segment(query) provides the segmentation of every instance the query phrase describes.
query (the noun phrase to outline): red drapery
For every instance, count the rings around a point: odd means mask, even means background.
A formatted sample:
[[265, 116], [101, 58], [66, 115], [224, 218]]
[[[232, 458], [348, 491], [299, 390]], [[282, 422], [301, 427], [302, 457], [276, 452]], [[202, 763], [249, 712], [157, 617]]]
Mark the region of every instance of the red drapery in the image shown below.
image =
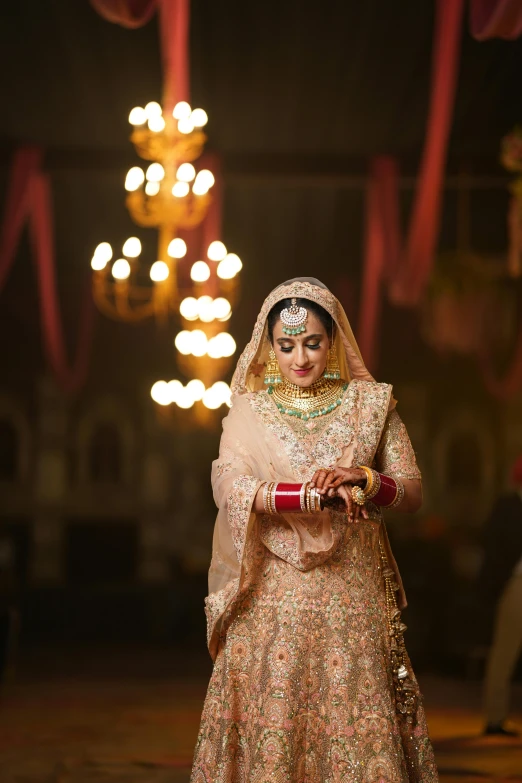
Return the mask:
[[[480, 41], [498, 38], [513, 40], [522, 35], [522, 0], [470, 0], [470, 26], [473, 37]], [[522, 318], [517, 341], [510, 366], [503, 377], [498, 377], [493, 368], [493, 363], [490, 356], [485, 352], [480, 355], [480, 364], [485, 385], [491, 394], [501, 400], [507, 400], [522, 389]], [[514, 219], [513, 211], [518, 209], [518, 205], [513, 201], [509, 218], [510, 238], [510, 254], [517, 254], [517, 259], [510, 264], [512, 268], [517, 267], [520, 238], [519, 234], [520, 228], [518, 219]]]
[[439, 225], [442, 185], [456, 86], [464, 0], [437, 0], [437, 12], [433, 46], [431, 99], [424, 147], [415, 202], [405, 247], [401, 248], [398, 206], [398, 187], [397, 164], [389, 158], [377, 158], [372, 164], [368, 188], [364, 267], [358, 337], [365, 360], [370, 368], [375, 365], [382, 281], [387, 280], [390, 299], [397, 304], [414, 307], [421, 302], [432, 268]]
[[60, 316], [56, 282], [52, 211], [49, 178], [41, 169], [42, 152], [35, 148], [21, 148], [14, 154], [0, 239], [0, 292], [4, 284], [15, 257], [23, 227], [28, 219], [38, 279], [42, 335], [48, 360], [61, 387], [67, 392], [75, 392], [84, 384], [87, 375], [93, 326], [93, 306], [89, 280], [82, 310], [76, 355], [72, 367], [67, 363], [64, 334]]
[[472, 36], [481, 42], [495, 37], [512, 40], [522, 35], [522, 0], [470, 0], [470, 27]]
[[91, 4], [100, 15], [107, 20], [130, 29], [136, 29], [146, 24], [157, 10], [159, 14], [159, 20], [164, 81], [162, 102], [165, 110], [170, 113], [178, 101], [189, 101], [189, 70], [188, 39], [190, 12], [189, 0], [91, 0]]
[[158, 4], [158, 0], [91, 0], [91, 3], [95, 10], [108, 21], [118, 24], [129, 29], [136, 29], [147, 23], [152, 17]]

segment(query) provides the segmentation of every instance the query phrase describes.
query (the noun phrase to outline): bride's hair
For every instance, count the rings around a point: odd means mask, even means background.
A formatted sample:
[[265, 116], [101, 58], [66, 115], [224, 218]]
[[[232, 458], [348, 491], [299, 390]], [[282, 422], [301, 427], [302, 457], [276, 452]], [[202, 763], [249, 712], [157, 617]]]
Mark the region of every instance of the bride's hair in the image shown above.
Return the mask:
[[[315, 302], [304, 298], [296, 298], [296, 304], [305, 308], [316, 316], [324, 327], [328, 336], [332, 341], [335, 334], [335, 325], [332, 317], [322, 306]], [[273, 343], [273, 331], [282, 310], [286, 308], [290, 308], [292, 304], [292, 298], [287, 298], [277, 302], [271, 309], [268, 314], [267, 320], [268, 336], [271, 343]]]

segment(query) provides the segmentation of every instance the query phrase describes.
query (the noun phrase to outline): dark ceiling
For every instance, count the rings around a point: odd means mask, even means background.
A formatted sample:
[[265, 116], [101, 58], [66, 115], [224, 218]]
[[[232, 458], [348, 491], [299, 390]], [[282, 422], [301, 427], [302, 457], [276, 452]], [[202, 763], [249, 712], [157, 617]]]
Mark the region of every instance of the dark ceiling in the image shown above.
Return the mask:
[[[223, 155], [227, 179], [224, 239], [244, 259], [244, 296], [234, 324], [239, 343], [245, 340], [257, 306], [272, 285], [295, 274], [315, 274], [335, 286], [341, 277], [348, 279], [354, 315], [360, 272], [364, 202], [362, 189], [348, 189], [335, 179], [336, 170], [364, 172], [370, 156], [384, 152], [396, 154], [405, 169], [414, 174], [422, 146], [428, 105], [434, 2], [414, 0], [335, 0], [321, 4], [307, 0], [267, 0], [263, 2], [192, 0], [191, 57], [193, 103], [208, 110], [210, 146]], [[65, 317], [73, 333], [79, 292], [94, 245], [103, 239], [117, 240], [134, 230], [123, 205], [123, 175], [133, 153], [128, 140], [128, 112], [134, 105], [161, 98], [161, 73], [156, 20], [133, 32], [100, 19], [86, 0], [20, 0], [0, 6], [0, 145], [4, 186], [10, 152], [17, 143], [32, 142], [45, 146], [55, 197], [57, 261]], [[497, 162], [500, 137], [522, 119], [519, 82], [522, 71], [522, 41], [478, 43], [471, 39], [465, 19], [458, 90], [450, 146], [450, 167], [503, 174]], [[122, 356], [121, 377], [131, 383], [139, 347], [143, 347], [143, 375], [173, 374], [172, 330], [158, 337], [151, 325], [132, 327], [108, 324], [100, 319], [93, 364], [95, 375], [114, 370], [114, 352]], [[36, 309], [36, 294], [27, 252], [22, 248], [20, 259], [2, 296], [2, 355], [13, 352], [13, 326], [31, 357], [39, 357], [38, 336], [29, 324]], [[506, 194], [501, 188], [474, 196], [473, 242], [481, 249], [499, 251], [504, 247]], [[455, 234], [455, 195], [446, 193], [441, 244], [451, 247]], [[403, 204], [407, 216], [408, 193]]]

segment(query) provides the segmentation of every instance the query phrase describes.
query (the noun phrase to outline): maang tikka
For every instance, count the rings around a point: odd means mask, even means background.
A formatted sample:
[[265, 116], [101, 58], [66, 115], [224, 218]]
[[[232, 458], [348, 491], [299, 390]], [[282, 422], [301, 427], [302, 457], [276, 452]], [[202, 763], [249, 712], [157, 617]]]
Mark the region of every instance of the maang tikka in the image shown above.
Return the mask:
[[285, 333], [292, 336], [300, 334], [306, 330], [306, 324], [308, 316], [308, 311], [303, 307], [297, 305], [296, 298], [292, 298], [290, 308], [284, 308], [280, 314], [280, 318], [283, 325], [281, 330]]

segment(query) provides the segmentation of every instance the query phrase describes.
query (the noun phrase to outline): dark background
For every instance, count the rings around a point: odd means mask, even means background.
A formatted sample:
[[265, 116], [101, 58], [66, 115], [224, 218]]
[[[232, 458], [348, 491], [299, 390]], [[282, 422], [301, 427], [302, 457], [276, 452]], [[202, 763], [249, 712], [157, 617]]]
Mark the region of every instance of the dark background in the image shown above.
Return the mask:
[[[16, 409], [27, 430], [27, 468], [21, 477], [6, 471], [1, 486], [0, 531], [14, 554], [16, 576], [7, 590], [21, 611], [21, 649], [39, 643], [124, 641], [204, 647], [203, 603], [214, 513], [209, 484], [210, 463], [217, 451], [218, 431], [191, 431], [157, 418], [149, 392], [155, 379], [177, 377], [172, 340], [176, 327], [158, 328], [152, 321], [134, 325], [111, 322], [98, 314], [88, 384], [75, 398], [64, 398], [54, 386], [42, 351], [36, 283], [26, 238], [0, 299], [0, 389], [6, 421]], [[373, 155], [395, 154], [405, 176], [400, 201], [406, 228], [425, 131], [430, 85], [433, 4], [417, 0], [313, 3], [307, 0], [257, 3], [193, 1], [191, 27], [192, 104], [209, 112], [209, 148], [222, 155], [225, 181], [223, 241], [243, 259], [242, 296], [230, 326], [240, 349], [248, 339], [260, 304], [273, 286], [295, 275], [317, 275], [339, 295], [356, 326], [360, 288], [366, 171]], [[116, 244], [136, 230], [124, 206], [124, 172], [137, 161], [129, 140], [129, 109], [162, 98], [157, 19], [133, 32], [102, 20], [85, 0], [19, 0], [0, 9], [0, 188], [4, 194], [11, 154], [22, 143], [42, 144], [53, 185], [57, 264], [62, 312], [70, 349], [74, 346], [80, 300], [94, 246], [104, 239]], [[476, 673], [481, 665], [486, 629], [470, 628], [480, 556], [480, 530], [495, 492], [504, 485], [510, 455], [522, 442], [517, 423], [519, 397], [504, 407], [487, 394], [473, 357], [437, 353], [422, 339], [422, 313], [400, 310], [385, 303], [376, 376], [393, 384], [425, 474], [426, 505], [414, 520], [389, 520], [411, 605], [411, 649], [421, 665]], [[470, 190], [472, 248], [485, 256], [506, 254], [507, 176], [498, 162], [500, 138], [522, 119], [519, 96], [522, 67], [522, 41], [474, 42], [465, 21], [456, 101], [449, 150], [447, 174], [492, 177], [494, 185]], [[39, 456], [51, 416], [61, 422], [54, 435], [67, 469], [63, 497], [50, 503], [37, 492]], [[148, 452], [162, 456], [169, 491], [161, 509], [149, 508], [134, 493]], [[81, 437], [83, 423], [100, 408], [130, 432], [129, 440], [110, 446], [110, 432], [96, 447]], [[453, 251], [457, 241], [458, 190], [453, 179], [445, 189], [439, 251]], [[114, 448], [116, 469], [82, 485], [82, 461], [102, 459], [104, 448]], [[164, 556], [159, 572], [144, 566], [144, 546], [156, 564]], [[148, 525], [163, 536], [159, 544], [147, 540]], [[5, 430], [4, 463], [9, 464], [9, 430]], [[449, 426], [447, 440], [438, 437]]]

